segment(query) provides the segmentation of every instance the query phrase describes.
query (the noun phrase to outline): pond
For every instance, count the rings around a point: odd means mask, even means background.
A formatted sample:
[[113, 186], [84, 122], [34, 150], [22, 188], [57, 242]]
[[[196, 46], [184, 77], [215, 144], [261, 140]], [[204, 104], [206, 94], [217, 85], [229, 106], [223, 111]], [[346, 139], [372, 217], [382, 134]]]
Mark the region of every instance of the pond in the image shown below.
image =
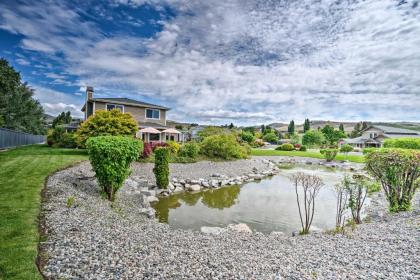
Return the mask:
[[198, 230], [203, 226], [211, 226], [224, 227], [230, 224], [245, 223], [254, 231], [268, 233], [274, 231], [289, 233], [300, 229], [300, 222], [296, 200], [295, 189], [289, 179], [290, 175], [297, 172], [303, 172], [320, 176], [325, 184], [316, 199], [316, 209], [312, 229], [330, 229], [335, 227], [336, 197], [333, 187], [340, 182], [346, 173], [339, 171], [335, 171], [317, 166], [296, 166], [289, 169], [282, 169], [278, 175], [256, 182], [247, 183], [242, 186], [237, 185], [215, 189], [211, 189], [193, 193], [185, 192], [162, 198], [152, 206], [156, 209], [157, 216], [160, 222], [167, 223], [175, 228], [193, 229]]

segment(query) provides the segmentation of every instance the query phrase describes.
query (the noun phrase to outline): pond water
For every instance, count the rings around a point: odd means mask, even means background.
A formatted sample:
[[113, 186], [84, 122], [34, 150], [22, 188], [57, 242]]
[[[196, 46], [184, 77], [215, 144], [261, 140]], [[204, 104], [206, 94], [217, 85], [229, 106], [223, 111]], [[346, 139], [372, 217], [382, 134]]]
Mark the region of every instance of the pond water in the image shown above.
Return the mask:
[[330, 229], [335, 227], [336, 197], [333, 187], [342, 180], [345, 173], [340, 171], [335, 171], [320, 167], [296, 166], [290, 169], [282, 169], [278, 175], [256, 182], [251, 182], [241, 186], [232, 186], [206, 190], [194, 193], [181, 193], [162, 198], [152, 206], [156, 209], [157, 216], [160, 222], [168, 223], [175, 228], [193, 229], [198, 230], [203, 226], [213, 226], [224, 227], [230, 224], [245, 223], [253, 230], [266, 233], [277, 231], [288, 233], [300, 229], [300, 222], [296, 200], [295, 189], [289, 179], [290, 175], [299, 171], [320, 176], [325, 184], [316, 199], [316, 209], [312, 229]]

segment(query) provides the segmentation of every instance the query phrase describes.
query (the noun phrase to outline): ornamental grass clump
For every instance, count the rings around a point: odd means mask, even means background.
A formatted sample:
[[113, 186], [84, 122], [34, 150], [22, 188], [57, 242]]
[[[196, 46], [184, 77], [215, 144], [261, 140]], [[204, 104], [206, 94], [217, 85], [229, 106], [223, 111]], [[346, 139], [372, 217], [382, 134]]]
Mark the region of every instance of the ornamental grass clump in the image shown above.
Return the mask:
[[140, 151], [144, 148], [141, 142], [130, 137], [116, 136], [100, 136], [98, 137], [92, 137], [87, 140], [86, 145], [88, 150], [89, 158], [99, 184], [103, 192], [110, 201], [114, 201], [116, 192], [120, 189], [124, 181], [130, 175], [130, 164], [138, 158]]
[[153, 169], [153, 171], [155, 175], [156, 180], [156, 184], [159, 188], [164, 189], [166, 189], [169, 183], [169, 169], [170, 151], [168, 148], [162, 147], [158, 147], [155, 151], [155, 165]]
[[392, 149], [382, 149], [370, 152], [366, 156], [366, 168], [370, 174], [374, 176], [381, 184], [389, 203], [389, 210], [392, 212], [406, 211], [411, 209], [411, 202], [417, 188], [419, 188], [418, 178], [420, 178], [420, 151], [416, 150]]

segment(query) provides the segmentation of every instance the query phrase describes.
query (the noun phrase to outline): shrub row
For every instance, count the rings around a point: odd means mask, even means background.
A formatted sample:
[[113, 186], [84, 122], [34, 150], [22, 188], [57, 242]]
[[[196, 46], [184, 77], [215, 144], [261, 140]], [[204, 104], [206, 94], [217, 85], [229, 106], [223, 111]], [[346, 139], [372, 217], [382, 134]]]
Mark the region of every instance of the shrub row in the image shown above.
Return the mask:
[[399, 138], [395, 139], [386, 139], [383, 145], [384, 148], [394, 148], [413, 149], [420, 150], [420, 138]]

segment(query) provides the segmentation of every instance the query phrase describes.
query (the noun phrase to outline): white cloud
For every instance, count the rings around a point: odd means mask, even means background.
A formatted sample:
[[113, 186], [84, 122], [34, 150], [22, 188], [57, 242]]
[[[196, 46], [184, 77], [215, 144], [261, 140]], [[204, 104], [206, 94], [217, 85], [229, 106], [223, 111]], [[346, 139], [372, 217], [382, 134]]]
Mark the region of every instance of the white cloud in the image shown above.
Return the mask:
[[[96, 26], [80, 19], [75, 11], [65, 9], [63, 5], [47, 5], [48, 11], [43, 11], [43, 5], [27, 8], [21, 7], [17, 12], [5, 8], [0, 14], [0, 28], [26, 36], [20, 45], [24, 48], [39, 51], [51, 57], [59, 53], [63, 55], [66, 72], [79, 76], [81, 85], [95, 85], [95, 92], [137, 98], [147, 97], [157, 99], [174, 108], [169, 116], [181, 120], [224, 123], [230, 120], [245, 123], [267, 120], [287, 121], [291, 119], [302, 120], [306, 117], [321, 119], [419, 120], [418, 111], [420, 104], [420, 8], [410, 1], [402, 5], [393, 0], [355, 2], [330, 0], [274, 1], [231, 0], [203, 1], [189, 1], [117, 0], [113, 4], [139, 7], [145, 3], [158, 6], [169, 5], [179, 12], [175, 18], [162, 22], [163, 30], [154, 37], [147, 39], [120, 35], [105, 37]], [[30, 17], [19, 17], [19, 12], [37, 16], [34, 22]], [[48, 24], [45, 29], [35, 27]]]

